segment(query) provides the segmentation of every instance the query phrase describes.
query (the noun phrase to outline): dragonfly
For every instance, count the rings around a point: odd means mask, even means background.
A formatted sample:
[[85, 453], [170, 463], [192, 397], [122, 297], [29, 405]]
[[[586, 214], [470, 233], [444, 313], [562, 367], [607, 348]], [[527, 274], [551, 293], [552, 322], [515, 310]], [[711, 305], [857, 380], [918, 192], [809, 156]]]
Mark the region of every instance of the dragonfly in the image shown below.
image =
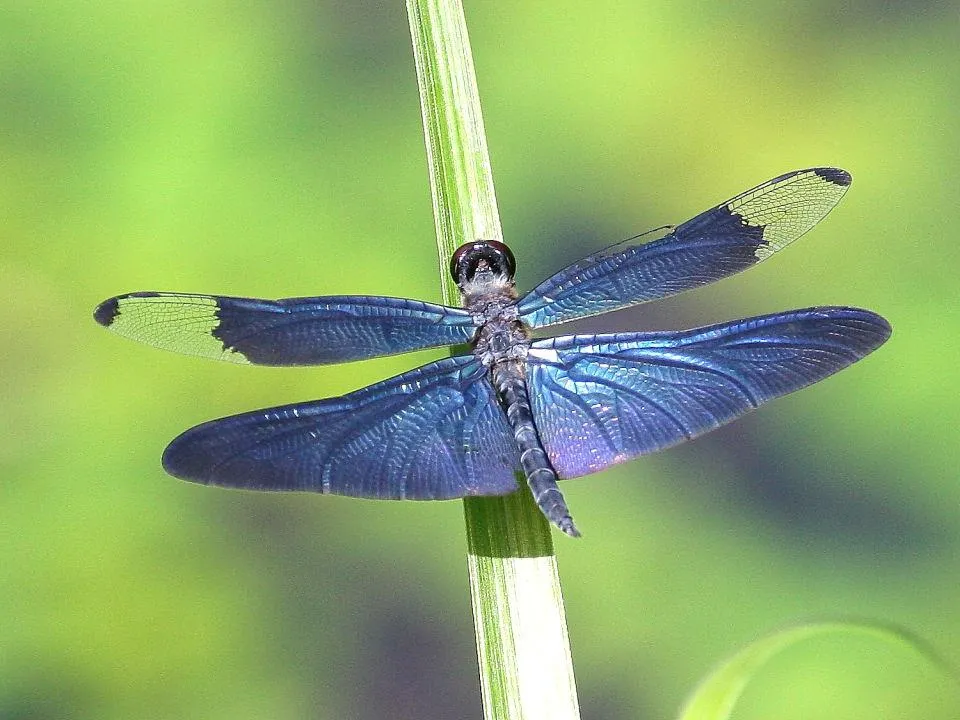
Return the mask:
[[586, 475], [693, 438], [729, 422], [764, 403], [818, 381], [856, 362], [885, 342], [892, 329], [882, 316], [856, 307], [824, 306], [786, 311], [687, 330], [534, 337], [539, 329], [669, 296], [714, 282], [765, 260], [811, 229], [837, 204], [852, 182], [849, 172], [823, 166], [787, 173], [757, 186], [686, 221], [617, 243], [563, 268], [520, 298], [515, 286], [516, 261], [511, 250], [500, 241], [479, 239], [463, 244], [450, 259], [450, 271], [462, 295], [462, 308], [381, 296], [331, 296], [272, 300], [164, 292], [138, 292], [112, 297], [95, 308], [95, 321], [119, 334], [161, 349], [237, 363], [275, 366], [324, 365], [444, 346], [467, 346], [470, 352], [445, 358], [338, 397], [259, 410], [202, 423], [175, 438], [163, 453], [162, 466], [174, 477], [205, 484], [258, 490], [307, 491], [365, 498], [428, 500], [505, 495], [521, 490], [524, 479], [543, 515], [567, 535], [580, 536], [557, 481]]

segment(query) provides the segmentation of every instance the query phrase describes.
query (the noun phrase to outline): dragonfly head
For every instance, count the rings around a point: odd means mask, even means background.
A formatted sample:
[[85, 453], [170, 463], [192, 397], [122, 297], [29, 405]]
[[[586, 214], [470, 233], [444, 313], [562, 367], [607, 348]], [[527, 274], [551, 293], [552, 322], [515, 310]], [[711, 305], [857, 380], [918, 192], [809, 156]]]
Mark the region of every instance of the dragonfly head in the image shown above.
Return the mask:
[[454, 252], [450, 262], [451, 275], [462, 292], [467, 293], [468, 286], [512, 285], [516, 267], [515, 259], [510, 249], [503, 243], [493, 240], [480, 240], [464, 244]]

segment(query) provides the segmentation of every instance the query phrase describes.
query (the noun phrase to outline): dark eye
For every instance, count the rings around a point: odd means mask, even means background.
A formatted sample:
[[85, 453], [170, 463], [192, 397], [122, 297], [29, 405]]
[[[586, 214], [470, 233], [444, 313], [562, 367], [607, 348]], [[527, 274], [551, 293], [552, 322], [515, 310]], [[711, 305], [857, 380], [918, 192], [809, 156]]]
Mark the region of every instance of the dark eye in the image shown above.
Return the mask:
[[451, 258], [450, 265], [450, 273], [458, 285], [465, 281], [472, 280], [481, 261], [485, 261], [496, 274], [505, 275], [511, 278], [515, 275], [516, 266], [515, 259], [510, 248], [503, 243], [492, 240], [483, 240], [467, 243], [457, 249]]

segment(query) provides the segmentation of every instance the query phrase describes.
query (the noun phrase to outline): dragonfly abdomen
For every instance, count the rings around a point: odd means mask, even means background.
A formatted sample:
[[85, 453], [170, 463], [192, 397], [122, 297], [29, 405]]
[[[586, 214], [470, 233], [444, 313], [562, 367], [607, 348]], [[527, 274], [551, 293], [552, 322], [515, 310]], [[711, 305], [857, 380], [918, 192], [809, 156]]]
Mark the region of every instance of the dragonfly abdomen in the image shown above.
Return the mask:
[[558, 477], [542, 445], [534, 423], [521, 364], [515, 360], [494, 365], [492, 369], [492, 379], [504, 408], [510, 425], [513, 430], [515, 442], [520, 452], [520, 463], [533, 497], [546, 518], [570, 536], [576, 537], [580, 536], [557, 484]]

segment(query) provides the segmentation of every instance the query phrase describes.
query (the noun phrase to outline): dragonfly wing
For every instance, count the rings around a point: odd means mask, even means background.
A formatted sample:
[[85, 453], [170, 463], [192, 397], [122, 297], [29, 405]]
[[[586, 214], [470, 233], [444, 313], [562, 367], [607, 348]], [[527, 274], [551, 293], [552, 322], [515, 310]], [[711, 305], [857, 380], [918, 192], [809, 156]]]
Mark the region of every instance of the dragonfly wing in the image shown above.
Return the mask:
[[469, 342], [477, 328], [472, 318], [465, 310], [411, 300], [371, 296], [339, 296], [283, 299], [275, 301], [219, 296], [150, 292], [141, 292], [110, 298], [97, 308], [93, 316], [101, 324], [119, 334], [162, 349], [228, 361], [264, 365], [307, 365], [336, 363], [427, 348]]
[[745, 269], [765, 259], [805, 233], [820, 221], [839, 201], [851, 183], [851, 176], [841, 169], [817, 168], [792, 172], [773, 179], [705, 212], [678, 226], [664, 229], [665, 235], [647, 234], [619, 243], [569, 266], [543, 282], [518, 303], [520, 318], [533, 327], [547, 326], [664, 297], [707, 284]]
[[541, 440], [560, 477], [576, 477], [693, 438], [728, 422], [767, 401], [816, 382], [852, 364], [882, 344], [891, 332], [884, 318], [865, 310], [837, 307], [822, 307], [758, 317], [688, 331], [560, 337], [534, 342], [526, 361], [532, 408]]
[[255, 411], [206, 423], [185, 431], [170, 444], [163, 455], [164, 468], [173, 476], [199, 483], [260, 490], [299, 490], [380, 499], [442, 499], [476, 495], [504, 495], [518, 489], [514, 474], [520, 464], [506, 417], [497, 402], [485, 369], [473, 356], [459, 356], [435, 362], [338, 398]]

